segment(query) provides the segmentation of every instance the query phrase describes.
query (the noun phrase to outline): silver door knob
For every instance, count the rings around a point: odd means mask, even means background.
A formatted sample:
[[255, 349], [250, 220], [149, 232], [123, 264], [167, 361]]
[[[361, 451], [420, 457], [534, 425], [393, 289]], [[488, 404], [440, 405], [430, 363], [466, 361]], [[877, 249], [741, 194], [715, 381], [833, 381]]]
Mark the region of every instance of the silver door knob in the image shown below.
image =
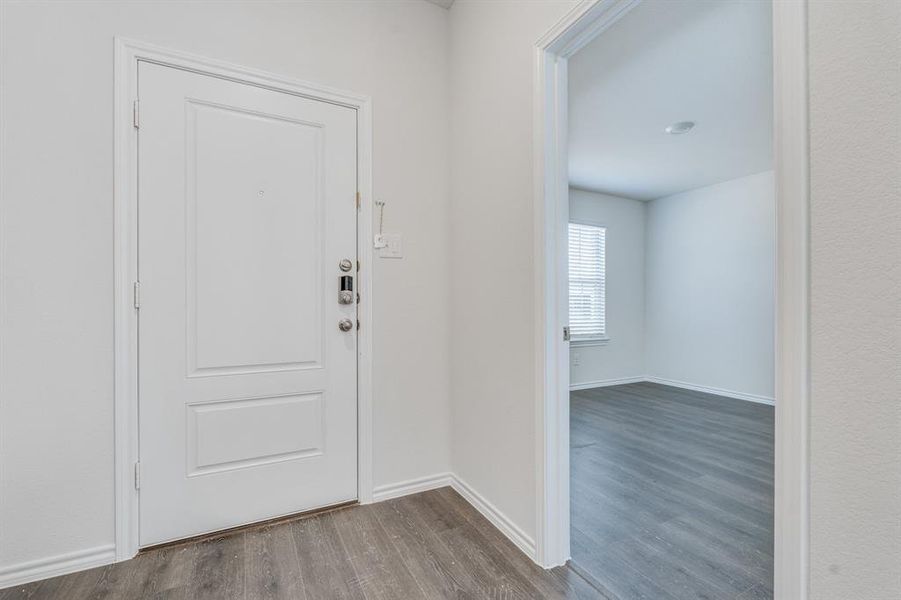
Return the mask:
[[349, 319], [342, 319], [338, 324], [339, 329], [344, 332], [350, 331], [353, 327], [353, 322]]
[[351, 260], [344, 258], [339, 263], [339, 267], [341, 271], [346, 272], [350, 271], [354, 265]]

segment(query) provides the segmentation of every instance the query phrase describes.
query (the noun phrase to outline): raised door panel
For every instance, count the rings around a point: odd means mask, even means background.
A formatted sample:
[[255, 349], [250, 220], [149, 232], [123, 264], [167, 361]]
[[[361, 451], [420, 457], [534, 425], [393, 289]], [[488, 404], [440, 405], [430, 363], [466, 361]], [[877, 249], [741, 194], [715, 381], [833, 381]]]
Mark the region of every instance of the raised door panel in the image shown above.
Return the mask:
[[193, 101], [187, 103], [186, 283], [189, 314], [187, 332], [189, 376], [319, 367], [322, 361], [322, 210], [322, 125], [224, 106], [211, 105]]

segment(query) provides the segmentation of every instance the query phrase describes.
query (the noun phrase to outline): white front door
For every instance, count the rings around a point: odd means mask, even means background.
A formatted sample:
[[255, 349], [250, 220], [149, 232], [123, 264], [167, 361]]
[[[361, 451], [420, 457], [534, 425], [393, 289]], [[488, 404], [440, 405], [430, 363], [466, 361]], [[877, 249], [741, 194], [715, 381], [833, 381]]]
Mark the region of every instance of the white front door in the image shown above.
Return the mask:
[[145, 62], [139, 64], [138, 192], [140, 499], [140, 545], [145, 546], [357, 499], [356, 302], [338, 303], [340, 276], [356, 277], [356, 110], [239, 82]]

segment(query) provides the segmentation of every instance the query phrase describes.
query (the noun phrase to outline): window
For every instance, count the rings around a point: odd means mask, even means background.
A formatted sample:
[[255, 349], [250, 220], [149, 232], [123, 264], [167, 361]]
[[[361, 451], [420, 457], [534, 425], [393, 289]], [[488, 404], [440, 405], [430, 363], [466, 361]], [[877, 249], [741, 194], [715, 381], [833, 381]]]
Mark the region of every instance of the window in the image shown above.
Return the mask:
[[569, 223], [568, 235], [569, 269], [569, 325], [572, 342], [606, 340], [606, 315], [605, 262], [606, 228], [582, 223]]

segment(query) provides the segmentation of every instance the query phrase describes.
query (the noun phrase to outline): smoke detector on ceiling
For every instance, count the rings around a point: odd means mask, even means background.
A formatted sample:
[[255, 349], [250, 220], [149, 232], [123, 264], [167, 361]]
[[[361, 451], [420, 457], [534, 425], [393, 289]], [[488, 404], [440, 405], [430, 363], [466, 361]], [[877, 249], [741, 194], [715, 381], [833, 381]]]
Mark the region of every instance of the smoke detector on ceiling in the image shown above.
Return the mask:
[[695, 127], [695, 122], [691, 121], [682, 121], [673, 124], [665, 128], [665, 133], [672, 135], [678, 135], [685, 134]]

